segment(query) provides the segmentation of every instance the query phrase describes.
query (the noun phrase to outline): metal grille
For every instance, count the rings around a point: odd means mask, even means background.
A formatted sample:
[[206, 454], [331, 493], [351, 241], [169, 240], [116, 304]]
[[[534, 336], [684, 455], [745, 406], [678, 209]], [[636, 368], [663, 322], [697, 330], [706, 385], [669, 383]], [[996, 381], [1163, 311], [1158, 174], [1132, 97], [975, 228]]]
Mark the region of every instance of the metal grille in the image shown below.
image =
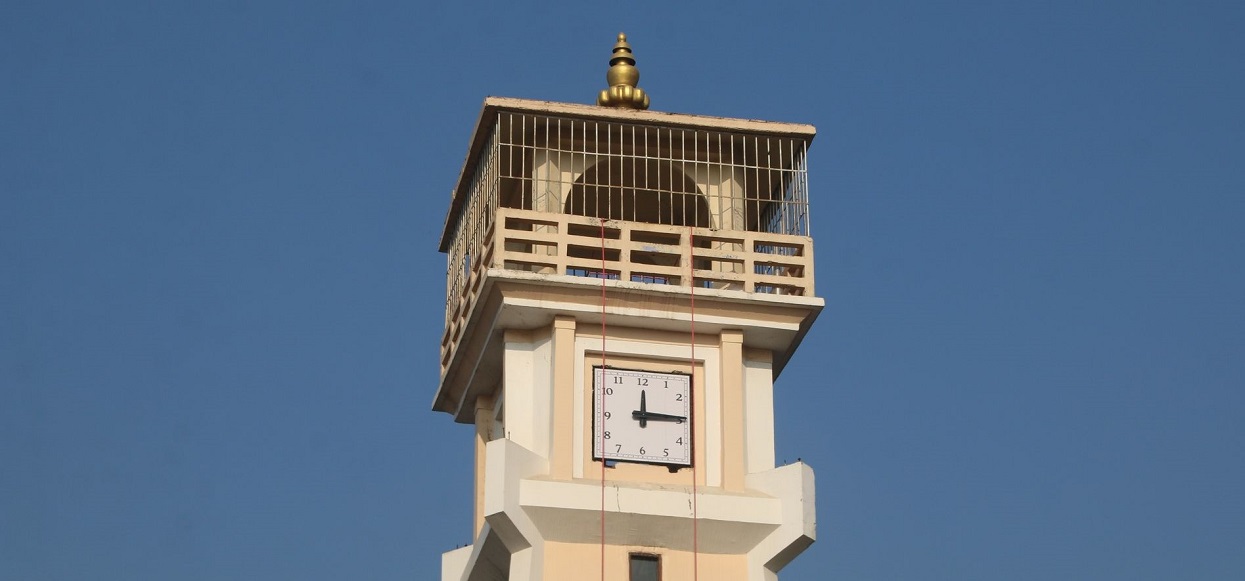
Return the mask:
[[713, 131], [501, 112], [494, 128], [494, 136], [498, 137], [500, 204], [505, 207], [582, 215], [617, 220], [799, 235], [808, 234], [807, 175], [804, 165], [807, 141], [797, 138], [726, 133]]
[[480, 251], [484, 246], [483, 242], [492, 224], [494, 212], [497, 206], [499, 176], [498, 167], [499, 135], [494, 132], [473, 173], [467, 202], [458, 220], [458, 227], [448, 254], [446, 318], [448, 322], [453, 315], [455, 305], [466, 290], [466, 285], [472, 273], [483, 258]]
[[[809, 229], [806, 158], [807, 138], [761, 135], [691, 128], [670, 127], [504, 111], [497, 113], [488, 143], [473, 170], [467, 200], [458, 216], [448, 257], [447, 322], [454, 318], [459, 299], [469, 292], [476, 268], [489, 250], [484, 241], [491, 233], [498, 208], [503, 208], [671, 226], [691, 226], [723, 232], [756, 232], [807, 237]], [[568, 270], [559, 274], [601, 277], [606, 273]], [[783, 255], [785, 249], [756, 247], [755, 251]], [[706, 248], [727, 248], [709, 239], [697, 241]], [[635, 281], [670, 284], [665, 276]], [[533, 225], [530, 230], [538, 234], [553, 226]], [[516, 266], [543, 273], [538, 267]]]

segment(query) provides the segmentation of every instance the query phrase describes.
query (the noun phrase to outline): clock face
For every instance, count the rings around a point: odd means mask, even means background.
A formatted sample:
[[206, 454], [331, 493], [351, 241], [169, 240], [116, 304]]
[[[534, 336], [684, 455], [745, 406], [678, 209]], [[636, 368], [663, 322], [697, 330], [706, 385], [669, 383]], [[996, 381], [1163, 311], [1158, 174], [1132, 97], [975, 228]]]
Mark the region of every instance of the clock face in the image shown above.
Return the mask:
[[598, 459], [680, 466], [690, 466], [692, 462], [691, 376], [683, 373], [666, 373], [593, 366], [594, 413], [593, 428], [593, 458]]

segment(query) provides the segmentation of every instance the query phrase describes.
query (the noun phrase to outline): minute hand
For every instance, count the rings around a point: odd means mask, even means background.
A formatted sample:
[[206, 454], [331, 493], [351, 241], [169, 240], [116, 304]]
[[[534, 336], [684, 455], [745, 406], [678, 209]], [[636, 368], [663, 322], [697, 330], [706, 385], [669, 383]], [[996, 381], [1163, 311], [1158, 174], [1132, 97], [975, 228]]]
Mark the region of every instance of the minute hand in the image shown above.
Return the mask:
[[677, 423], [681, 423], [686, 420], [686, 416], [680, 416], [676, 415], [651, 412], [644, 410], [637, 410], [632, 412], [632, 417], [637, 420], [672, 421]]

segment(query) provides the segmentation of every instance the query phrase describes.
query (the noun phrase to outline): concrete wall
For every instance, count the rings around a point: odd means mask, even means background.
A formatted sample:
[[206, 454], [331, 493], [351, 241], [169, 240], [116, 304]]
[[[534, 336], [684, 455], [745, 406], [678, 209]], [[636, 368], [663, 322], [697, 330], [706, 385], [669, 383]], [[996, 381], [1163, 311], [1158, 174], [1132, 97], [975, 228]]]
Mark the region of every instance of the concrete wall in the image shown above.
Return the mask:
[[[725, 329], [712, 335], [688, 333], [626, 327], [607, 327], [604, 344], [600, 328], [560, 314], [548, 325], [530, 330], [504, 330], [503, 374], [494, 393], [477, 398], [476, 545], [468, 559], [462, 550], [446, 554], [446, 575], [470, 579], [575, 579], [600, 569], [600, 518], [602, 463], [592, 459], [592, 367], [599, 364], [651, 371], [693, 374], [694, 469], [620, 462], [603, 470], [608, 489], [606, 566], [613, 576], [626, 574], [629, 553], [659, 554], [666, 579], [690, 578], [693, 565], [693, 521], [706, 536], [697, 553], [697, 572], [709, 579], [766, 581], [814, 538], [811, 469], [774, 468], [772, 361], [768, 350], [747, 348], [743, 331]], [[692, 511], [692, 490], [696, 490], [700, 513]]]
[[[626, 581], [630, 555], [634, 553], [659, 556], [662, 580], [689, 580], [693, 578], [693, 568], [699, 578], [716, 581], [747, 581], [747, 558], [743, 555], [698, 554], [693, 565], [693, 552], [666, 549], [658, 547], [607, 545], [605, 549], [605, 564], [608, 578], [622, 581]], [[545, 547], [546, 553], [545, 579], [552, 580], [596, 579], [600, 570], [602, 554], [600, 545], [548, 542]]]

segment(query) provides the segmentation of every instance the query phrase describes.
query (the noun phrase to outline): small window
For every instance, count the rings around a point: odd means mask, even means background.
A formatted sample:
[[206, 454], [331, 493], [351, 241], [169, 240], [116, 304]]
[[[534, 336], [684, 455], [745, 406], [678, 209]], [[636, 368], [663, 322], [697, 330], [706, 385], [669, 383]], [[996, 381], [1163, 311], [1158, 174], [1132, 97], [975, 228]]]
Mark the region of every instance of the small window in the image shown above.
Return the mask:
[[630, 554], [630, 581], [660, 581], [660, 559], [658, 555]]

